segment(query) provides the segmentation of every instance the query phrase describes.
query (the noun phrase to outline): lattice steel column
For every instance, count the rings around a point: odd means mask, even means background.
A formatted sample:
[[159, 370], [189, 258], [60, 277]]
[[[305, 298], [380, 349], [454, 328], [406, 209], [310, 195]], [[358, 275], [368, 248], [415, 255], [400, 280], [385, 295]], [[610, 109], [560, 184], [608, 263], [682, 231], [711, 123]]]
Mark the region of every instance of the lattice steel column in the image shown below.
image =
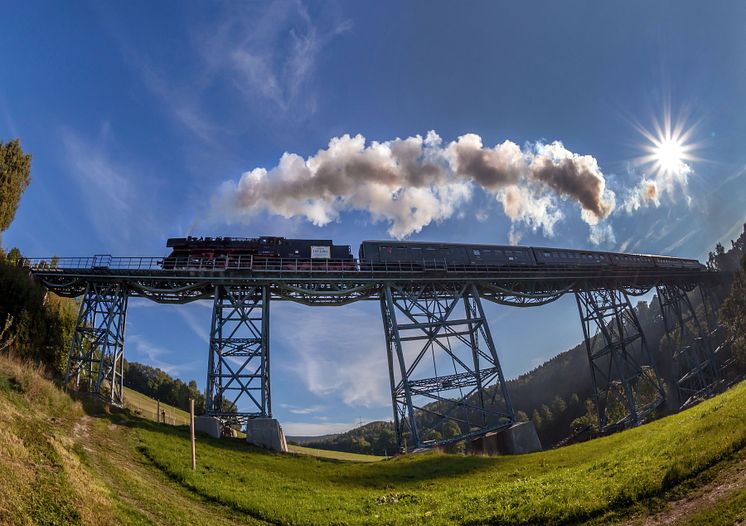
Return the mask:
[[400, 449], [428, 447], [450, 443], [474, 437], [511, 425], [515, 418], [505, 381], [477, 289], [471, 282], [462, 284], [386, 285], [382, 289], [381, 310], [386, 340], [395, 428]]
[[725, 328], [720, 322], [718, 314], [718, 308], [724, 301], [716, 288], [706, 286], [701, 283], [698, 287], [704, 311], [704, 321], [706, 326], [708, 342], [714, 354], [719, 370], [719, 377], [723, 379], [727, 376], [728, 369], [735, 364], [735, 358], [732, 353]]
[[206, 396], [207, 414], [226, 420], [236, 420], [243, 423], [250, 418], [261, 417], [271, 417], [269, 354], [269, 292], [268, 287], [235, 285], [216, 285], [211, 327]]
[[665, 393], [636, 314], [626, 294], [622, 291], [601, 289], [597, 290], [578, 290], [575, 294], [583, 329], [594, 389], [600, 430], [639, 424], [665, 400]]
[[721, 378], [720, 369], [717, 358], [710, 344], [707, 330], [703, 328], [686, 291], [680, 287], [673, 285], [660, 285], [656, 289], [666, 332], [666, 338], [675, 350], [674, 359], [678, 369], [677, 387], [682, 407], [686, 407], [704, 398], [711, 396], [719, 386]]
[[88, 284], [82, 300], [66, 368], [66, 385], [74, 380], [76, 389], [84, 389], [111, 403], [121, 406], [123, 402], [123, 370], [124, 340], [128, 294], [125, 286], [118, 283], [99, 283], [93, 282]]

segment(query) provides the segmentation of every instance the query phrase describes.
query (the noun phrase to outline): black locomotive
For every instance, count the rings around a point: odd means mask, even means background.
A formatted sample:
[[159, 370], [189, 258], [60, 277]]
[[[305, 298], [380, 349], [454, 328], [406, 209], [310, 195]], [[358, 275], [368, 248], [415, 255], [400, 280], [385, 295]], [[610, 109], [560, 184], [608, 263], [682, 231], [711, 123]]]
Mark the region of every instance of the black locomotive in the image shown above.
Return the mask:
[[166, 245], [173, 250], [163, 261], [163, 269], [199, 268], [204, 269], [259, 268], [297, 270], [327, 269], [332, 270], [355, 270], [354, 260], [349, 245], [334, 245], [331, 240], [288, 239], [283, 237], [265, 236], [257, 238], [218, 237], [203, 237], [169, 238]]

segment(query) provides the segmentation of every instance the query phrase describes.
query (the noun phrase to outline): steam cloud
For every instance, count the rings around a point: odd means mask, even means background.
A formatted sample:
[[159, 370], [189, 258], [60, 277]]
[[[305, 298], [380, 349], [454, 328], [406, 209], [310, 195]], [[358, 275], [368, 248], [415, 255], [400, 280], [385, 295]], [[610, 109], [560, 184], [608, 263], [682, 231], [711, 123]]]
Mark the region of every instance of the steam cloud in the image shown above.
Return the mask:
[[659, 207], [661, 203], [661, 198], [665, 197], [675, 202], [680, 192], [690, 205], [691, 199], [688, 193], [688, 184], [689, 176], [693, 171], [690, 165], [683, 161], [679, 160], [671, 166], [659, 167], [654, 173], [652, 177], [644, 176], [635, 187], [628, 191], [620, 208], [630, 214], [641, 208], [652, 206]]
[[510, 141], [486, 148], [477, 134], [466, 134], [444, 146], [442, 140], [433, 130], [426, 135], [366, 144], [363, 135], [334, 137], [328, 146], [307, 159], [292, 153], [283, 154], [277, 166], [269, 170], [257, 168], [243, 174], [238, 182], [229, 181], [223, 184], [214, 200], [214, 208], [222, 211], [229, 222], [250, 218], [262, 211], [288, 218], [301, 217], [320, 227], [338, 219], [343, 211], [366, 211], [373, 221], [383, 221], [389, 224], [388, 234], [399, 239], [420, 231], [426, 226], [464, 212], [477, 188], [494, 197], [513, 224], [510, 241], [517, 242], [520, 236], [515, 226], [520, 225], [553, 236], [555, 224], [564, 217], [560, 204], [567, 201], [578, 203], [582, 220], [593, 227], [609, 216], [615, 206], [615, 195], [606, 186], [606, 180], [594, 157], [570, 152], [560, 142], [527, 144], [523, 148]]

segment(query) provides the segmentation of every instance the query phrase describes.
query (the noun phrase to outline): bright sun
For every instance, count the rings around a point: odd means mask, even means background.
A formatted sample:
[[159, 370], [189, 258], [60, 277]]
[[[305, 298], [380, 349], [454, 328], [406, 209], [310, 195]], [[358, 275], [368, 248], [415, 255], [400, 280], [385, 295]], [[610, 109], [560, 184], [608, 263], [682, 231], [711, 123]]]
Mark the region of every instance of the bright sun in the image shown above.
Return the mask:
[[680, 139], [667, 138], [654, 145], [654, 154], [656, 157], [656, 163], [660, 169], [667, 172], [671, 172], [679, 170], [684, 160], [685, 153], [684, 149], [684, 145]]
[[639, 128], [641, 132], [648, 141], [644, 148], [648, 154], [638, 159], [641, 163], [651, 165], [656, 173], [663, 175], [674, 175], [688, 172], [690, 169], [686, 162], [696, 160], [692, 153], [696, 146], [689, 141], [694, 128], [693, 126], [685, 127], [682, 121], [672, 124], [671, 113], [666, 111], [662, 123], [655, 122], [654, 131]]

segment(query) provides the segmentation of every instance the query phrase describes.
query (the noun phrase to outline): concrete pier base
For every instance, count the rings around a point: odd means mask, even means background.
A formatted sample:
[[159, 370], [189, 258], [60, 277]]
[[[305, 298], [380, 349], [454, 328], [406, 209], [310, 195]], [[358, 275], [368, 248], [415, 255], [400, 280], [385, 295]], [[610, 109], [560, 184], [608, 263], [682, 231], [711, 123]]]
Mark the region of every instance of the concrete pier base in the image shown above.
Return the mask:
[[509, 428], [498, 433], [498, 437], [499, 449], [505, 454], [520, 454], [541, 451], [542, 447], [533, 421], [528, 421], [515, 424]]
[[542, 447], [533, 422], [529, 421], [517, 423], [506, 429], [484, 435], [468, 444], [468, 452], [472, 454], [497, 455], [520, 454], [541, 451]]
[[221, 431], [222, 423], [218, 418], [206, 416], [195, 416], [195, 432], [206, 434], [214, 438], [221, 438]]
[[247, 423], [246, 433], [247, 435], [246, 439], [248, 443], [271, 450], [283, 452], [288, 452], [286, 440], [283, 432], [278, 420], [269, 418], [259, 418], [255, 419], [250, 419]]

